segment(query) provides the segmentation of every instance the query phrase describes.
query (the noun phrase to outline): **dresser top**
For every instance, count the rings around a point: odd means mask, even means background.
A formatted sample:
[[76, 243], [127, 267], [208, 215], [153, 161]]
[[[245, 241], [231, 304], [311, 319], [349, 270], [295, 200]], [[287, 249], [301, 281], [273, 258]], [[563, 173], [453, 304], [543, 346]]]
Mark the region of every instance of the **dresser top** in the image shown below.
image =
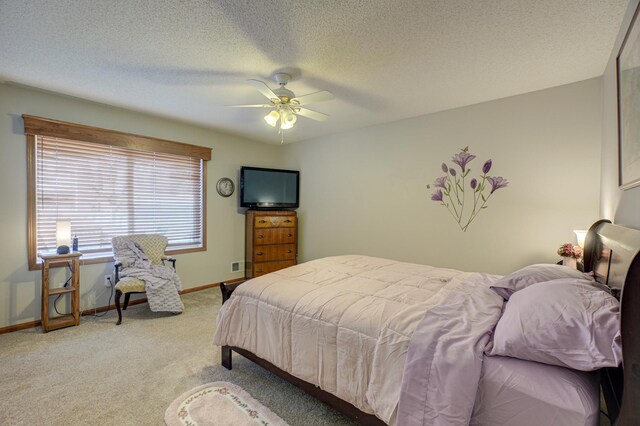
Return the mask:
[[294, 211], [282, 210], [247, 210], [246, 214], [249, 216], [296, 216], [296, 212]]

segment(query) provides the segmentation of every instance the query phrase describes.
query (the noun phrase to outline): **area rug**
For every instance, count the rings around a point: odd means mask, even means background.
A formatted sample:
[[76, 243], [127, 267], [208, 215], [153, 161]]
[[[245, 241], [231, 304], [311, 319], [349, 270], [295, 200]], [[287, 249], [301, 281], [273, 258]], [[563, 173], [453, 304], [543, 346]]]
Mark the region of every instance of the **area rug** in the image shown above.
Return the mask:
[[213, 382], [189, 390], [172, 402], [165, 412], [165, 423], [169, 426], [205, 426], [222, 425], [253, 426], [257, 425], [270, 426], [288, 426], [286, 422], [256, 400], [239, 386], [226, 382]]

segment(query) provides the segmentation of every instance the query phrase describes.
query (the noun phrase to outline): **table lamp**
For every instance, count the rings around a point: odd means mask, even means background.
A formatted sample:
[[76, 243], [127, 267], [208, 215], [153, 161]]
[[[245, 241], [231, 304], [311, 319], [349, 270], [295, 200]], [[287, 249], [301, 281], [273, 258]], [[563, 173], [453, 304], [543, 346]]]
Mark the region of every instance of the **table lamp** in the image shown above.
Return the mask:
[[582, 248], [584, 248], [585, 241], [588, 231], [584, 230], [574, 230], [575, 235], [576, 233], [577, 241], [577, 245], [581, 247]]
[[70, 252], [71, 238], [71, 221], [67, 219], [61, 219], [56, 221], [56, 254], [66, 254]]

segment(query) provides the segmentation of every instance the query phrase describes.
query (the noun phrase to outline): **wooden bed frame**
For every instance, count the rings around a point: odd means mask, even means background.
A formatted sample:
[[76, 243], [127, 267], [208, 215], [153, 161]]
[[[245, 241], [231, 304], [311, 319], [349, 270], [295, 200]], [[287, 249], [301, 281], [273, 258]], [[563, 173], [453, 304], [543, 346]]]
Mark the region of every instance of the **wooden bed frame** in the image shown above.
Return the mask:
[[585, 272], [593, 272], [597, 281], [605, 284], [611, 288], [613, 294], [620, 299], [621, 327], [623, 358], [623, 367], [602, 369], [601, 381], [608, 414], [612, 425], [625, 426], [640, 425], [640, 231], [612, 224], [607, 220], [600, 220], [592, 225], [586, 237], [584, 263]]
[[[584, 267], [585, 272], [593, 272], [597, 281], [610, 286], [614, 295], [621, 300], [621, 331], [623, 346], [623, 367], [603, 369], [601, 375], [602, 387], [609, 417], [612, 425], [623, 426], [631, 426], [640, 425], [640, 230], [633, 229], [611, 224], [609, 220], [600, 220], [592, 225], [587, 235], [585, 244]], [[383, 421], [373, 415], [365, 413], [349, 403], [321, 389], [282, 370], [269, 362], [242, 348], [223, 346], [221, 351], [222, 365], [231, 371], [232, 365], [232, 352], [236, 352], [301, 389], [362, 425], [386, 425]], [[222, 283], [220, 287], [224, 304], [242, 282], [231, 284]]]

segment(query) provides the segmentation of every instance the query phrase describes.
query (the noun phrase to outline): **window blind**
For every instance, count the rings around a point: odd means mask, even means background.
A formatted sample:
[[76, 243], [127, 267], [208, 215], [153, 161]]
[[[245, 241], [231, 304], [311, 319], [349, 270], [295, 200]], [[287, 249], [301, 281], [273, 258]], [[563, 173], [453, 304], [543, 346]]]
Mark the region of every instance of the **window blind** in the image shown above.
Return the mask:
[[140, 151], [128, 148], [37, 135], [35, 157], [36, 248], [38, 252], [55, 250], [56, 244], [56, 219], [67, 219], [71, 221], [72, 235], [79, 237], [79, 251], [94, 257], [111, 256], [111, 240], [114, 236], [136, 234], [162, 234], [168, 238], [170, 250], [190, 249], [203, 247], [203, 185], [204, 165], [202, 159], [151, 151]]

